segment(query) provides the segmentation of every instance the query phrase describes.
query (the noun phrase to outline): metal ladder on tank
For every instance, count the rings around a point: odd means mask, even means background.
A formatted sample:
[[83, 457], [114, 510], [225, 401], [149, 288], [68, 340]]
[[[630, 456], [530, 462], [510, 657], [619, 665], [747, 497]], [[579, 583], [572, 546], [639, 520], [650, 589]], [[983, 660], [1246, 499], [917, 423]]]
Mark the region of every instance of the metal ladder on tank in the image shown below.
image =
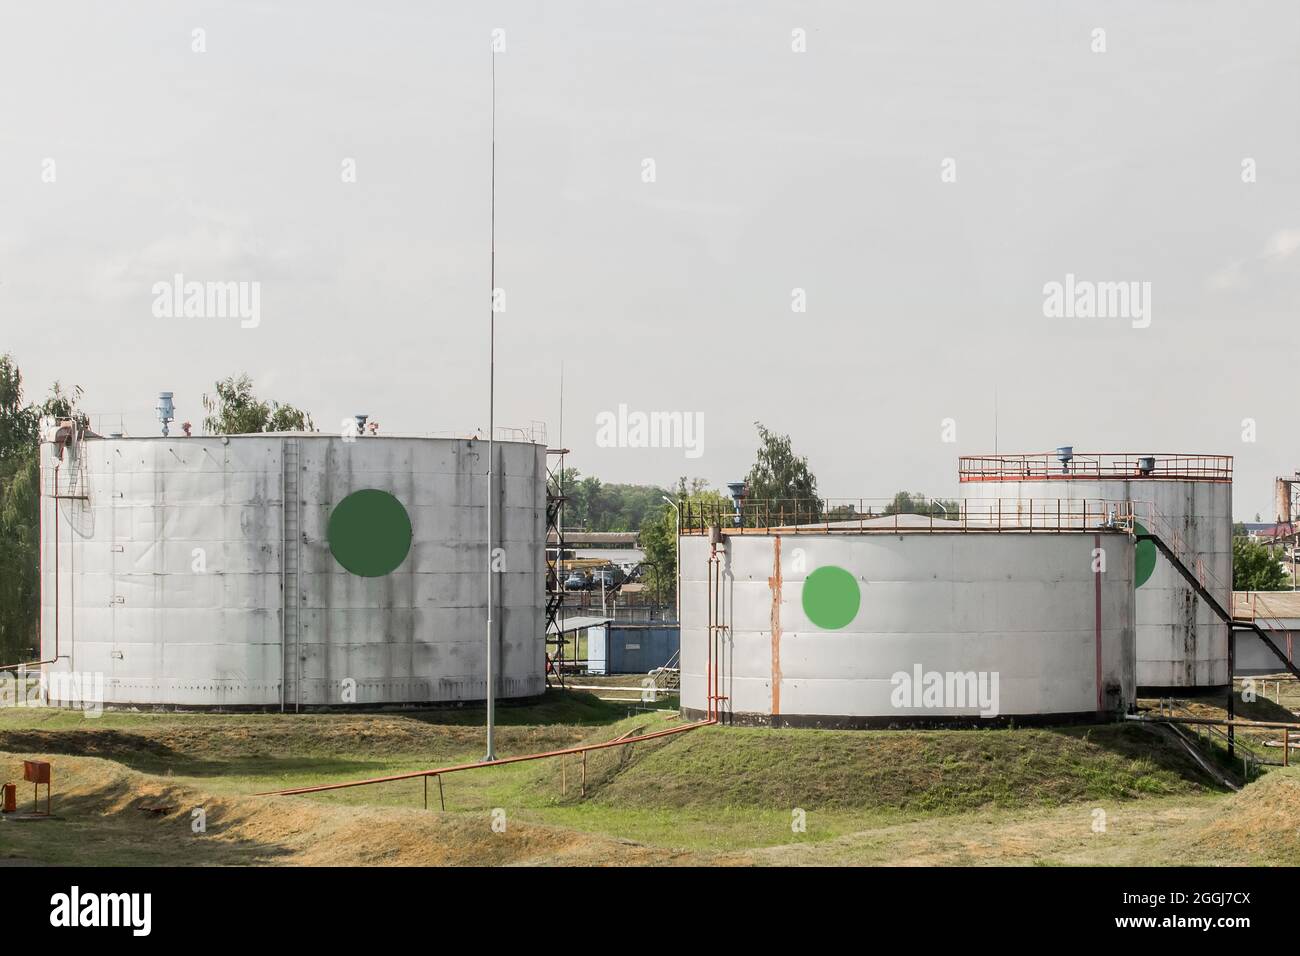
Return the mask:
[[[301, 701], [300, 611], [301, 607], [300, 572], [301, 540], [300, 448], [298, 439], [284, 439], [282, 445], [282, 657], [281, 712], [286, 709], [287, 686], [292, 679], [292, 700], [294, 712], [299, 712]], [[292, 662], [290, 666], [289, 648], [292, 647]]]
[[721, 722], [722, 704], [730, 698], [722, 693], [724, 683], [721, 677], [721, 665], [730, 629], [724, 618], [723, 591], [724, 575], [723, 562], [715, 542], [711, 547], [708, 563], [707, 603], [708, 615], [706, 630], [707, 663], [705, 673], [706, 719]]

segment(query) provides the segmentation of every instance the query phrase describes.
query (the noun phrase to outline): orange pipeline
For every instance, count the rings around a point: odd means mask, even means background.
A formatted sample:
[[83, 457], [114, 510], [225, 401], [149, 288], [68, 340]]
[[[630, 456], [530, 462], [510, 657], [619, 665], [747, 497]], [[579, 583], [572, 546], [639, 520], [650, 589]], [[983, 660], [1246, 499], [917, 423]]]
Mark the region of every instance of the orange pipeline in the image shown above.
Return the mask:
[[625, 737], [596, 744], [458, 765], [381, 777], [325, 785], [261, 792], [254, 794], [258, 796], [279, 795], [297, 795], [391, 782], [527, 761], [583, 753], [587, 751], [610, 748], [685, 732], [718, 723], [715, 717], [704, 721], [688, 724], [635, 737]]

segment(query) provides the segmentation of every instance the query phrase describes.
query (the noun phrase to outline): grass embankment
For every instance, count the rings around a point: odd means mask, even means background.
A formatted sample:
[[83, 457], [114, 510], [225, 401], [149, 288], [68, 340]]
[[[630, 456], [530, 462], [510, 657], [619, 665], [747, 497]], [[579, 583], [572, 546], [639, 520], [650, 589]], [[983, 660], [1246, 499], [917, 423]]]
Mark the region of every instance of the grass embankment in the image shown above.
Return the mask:
[[[1097, 807], [1158, 834], [1193, 824], [1225, 800], [1182, 751], [1147, 728], [1131, 725], [1078, 728], [968, 731], [834, 731], [710, 728], [588, 754], [586, 796], [581, 793], [581, 758], [574, 756], [460, 773], [444, 777], [448, 813], [438, 813], [437, 781], [429, 781], [430, 812], [422, 810], [423, 782], [419, 779], [299, 798], [251, 798], [255, 791], [393, 774], [476, 760], [482, 756], [482, 712], [468, 709], [366, 714], [163, 714], [110, 712], [95, 720], [56, 710], [0, 711], [4, 779], [15, 779], [18, 753], [54, 754], [56, 808], [63, 822], [3, 825], [10, 856], [54, 862], [483, 862], [805, 862], [814, 862], [999, 862], [1049, 859], [1063, 851], [1056, 843], [993, 838], [1020, 827], [1099, 849], [1090, 825]], [[627, 708], [580, 694], [551, 693], [537, 705], [500, 709], [497, 749], [500, 756], [546, 750], [673, 726], [662, 714], [627, 715]], [[206, 807], [210, 838], [197, 840], [190, 830], [190, 810]], [[490, 829], [493, 810], [505, 812], [507, 835]], [[966, 860], [970, 843], [998, 848]], [[1171, 852], [1142, 862], [1185, 862]]]

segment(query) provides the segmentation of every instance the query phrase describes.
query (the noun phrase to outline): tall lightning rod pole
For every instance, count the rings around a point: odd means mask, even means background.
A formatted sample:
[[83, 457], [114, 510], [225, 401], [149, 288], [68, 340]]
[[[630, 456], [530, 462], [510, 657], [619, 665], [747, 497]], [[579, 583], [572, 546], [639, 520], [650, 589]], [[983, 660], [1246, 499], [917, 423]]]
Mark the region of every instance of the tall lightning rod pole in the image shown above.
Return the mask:
[[486, 665], [487, 679], [486, 704], [486, 748], [485, 761], [496, 760], [494, 744], [495, 724], [495, 699], [493, 597], [493, 515], [495, 484], [494, 433], [495, 323], [495, 76], [495, 50], [490, 47], [492, 56], [491, 81], [491, 188], [490, 211], [490, 287], [489, 358], [488, 493], [487, 498], [487, 603]]

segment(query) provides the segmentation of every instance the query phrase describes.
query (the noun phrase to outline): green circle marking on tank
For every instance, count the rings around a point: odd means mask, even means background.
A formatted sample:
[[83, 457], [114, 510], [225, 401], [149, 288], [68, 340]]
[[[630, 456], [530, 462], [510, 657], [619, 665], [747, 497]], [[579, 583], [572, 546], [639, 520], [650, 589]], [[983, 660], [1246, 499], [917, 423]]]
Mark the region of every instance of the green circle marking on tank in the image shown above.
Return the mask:
[[[1156, 565], [1158, 555], [1156, 545], [1150, 540], [1142, 540], [1137, 543], [1135, 551], [1135, 570], [1134, 574], [1135, 588], [1141, 587], [1151, 577]], [[1139, 522], [1134, 521], [1134, 529], [1137, 534], [1146, 534], [1150, 532]]]
[[351, 493], [335, 506], [329, 518], [327, 533], [330, 550], [339, 564], [354, 574], [366, 577], [379, 577], [391, 573], [405, 560], [412, 542], [412, 526], [406, 510], [400, 501], [390, 493], [375, 489], [365, 489]]
[[807, 617], [818, 627], [829, 630], [840, 629], [851, 623], [860, 609], [861, 593], [858, 582], [850, 572], [837, 566], [826, 566], [814, 570], [805, 580], [802, 591], [802, 606]]

